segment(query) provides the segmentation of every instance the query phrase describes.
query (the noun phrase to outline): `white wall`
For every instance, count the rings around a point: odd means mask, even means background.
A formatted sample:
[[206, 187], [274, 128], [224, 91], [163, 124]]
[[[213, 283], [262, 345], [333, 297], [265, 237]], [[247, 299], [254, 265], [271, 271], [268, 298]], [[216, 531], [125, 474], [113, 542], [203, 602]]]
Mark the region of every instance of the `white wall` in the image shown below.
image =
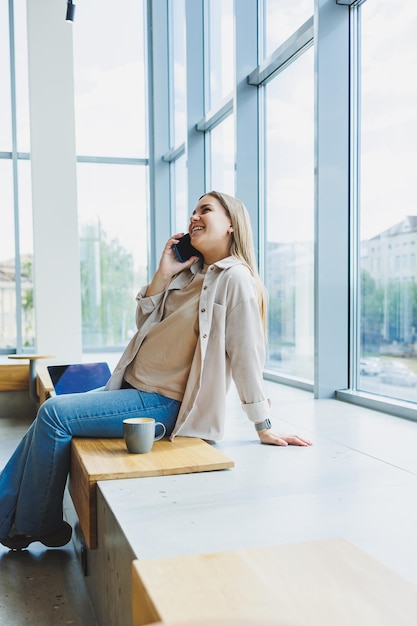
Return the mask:
[[65, 22], [66, 0], [27, 0], [31, 145], [32, 187], [34, 234], [34, 269], [36, 325], [36, 349], [39, 354], [55, 354], [57, 362], [78, 361], [81, 356], [81, 312], [78, 226], [77, 219], [76, 159], [75, 138], [72, 25]]

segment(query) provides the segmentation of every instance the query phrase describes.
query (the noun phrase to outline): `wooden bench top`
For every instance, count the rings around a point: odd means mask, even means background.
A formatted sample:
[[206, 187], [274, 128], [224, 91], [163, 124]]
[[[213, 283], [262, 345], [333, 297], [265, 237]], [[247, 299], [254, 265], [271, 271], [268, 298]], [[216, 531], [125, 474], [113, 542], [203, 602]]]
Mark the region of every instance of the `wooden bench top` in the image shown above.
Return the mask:
[[228, 469], [234, 467], [234, 462], [213, 446], [198, 438], [176, 437], [172, 442], [166, 439], [155, 442], [151, 452], [144, 454], [129, 454], [123, 439], [113, 439], [73, 438], [71, 448], [71, 462], [69, 480], [69, 489], [87, 545], [91, 549], [97, 548], [97, 508], [96, 485], [97, 481], [170, 475]]
[[302, 543], [209, 554], [180, 556], [163, 559], [135, 560], [132, 567], [132, 608], [133, 626], [143, 626], [154, 623], [211, 626], [226, 625], [233, 626], [249, 624], [284, 626], [413, 626], [417, 623], [417, 588], [344, 539], [333, 538]]

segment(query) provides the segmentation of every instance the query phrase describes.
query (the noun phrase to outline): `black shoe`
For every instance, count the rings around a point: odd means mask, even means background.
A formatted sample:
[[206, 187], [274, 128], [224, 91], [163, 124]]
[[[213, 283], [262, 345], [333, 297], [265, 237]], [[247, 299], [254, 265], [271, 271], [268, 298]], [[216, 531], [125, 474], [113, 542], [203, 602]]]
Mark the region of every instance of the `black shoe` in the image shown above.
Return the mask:
[[21, 550], [27, 548], [32, 543], [38, 541], [47, 547], [60, 547], [65, 545], [70, 541], [72, 534], [72, 528], [68, 523], [64, 521], [59, 529], [43, 536], [33, 536], [22, 534], [18, 534], [4, 539], [0, 541], [5, 546], [12, 550]]

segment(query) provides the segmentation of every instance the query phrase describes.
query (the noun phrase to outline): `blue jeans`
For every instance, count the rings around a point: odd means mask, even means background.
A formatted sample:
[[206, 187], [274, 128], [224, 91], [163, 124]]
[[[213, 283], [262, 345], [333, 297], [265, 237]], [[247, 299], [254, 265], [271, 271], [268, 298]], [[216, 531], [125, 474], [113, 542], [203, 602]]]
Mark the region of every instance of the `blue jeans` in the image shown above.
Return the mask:
[[168, 435], [172, 432], [181, 403], [158, 394], [142, 392], [135, 389], [114, 390], [62, 395], [48, 399], [40, 408], [37, 416], [0, 475], [0, 539], [7, 537], [12, 526], [20, 533], [35, 536], [41, 536], [57, 530], [63, 522], [63, 498], [70, 461], [71, 437], [101, 437], [118, 438], [123, 437], [123, 419], [140, 415], [165, 423]]

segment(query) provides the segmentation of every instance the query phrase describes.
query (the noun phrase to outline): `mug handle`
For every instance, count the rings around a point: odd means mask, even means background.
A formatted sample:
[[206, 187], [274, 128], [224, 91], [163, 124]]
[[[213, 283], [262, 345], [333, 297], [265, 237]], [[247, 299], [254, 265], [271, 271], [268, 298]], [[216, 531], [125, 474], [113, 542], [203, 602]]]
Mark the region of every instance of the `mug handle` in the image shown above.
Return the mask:
[[165, 436], [166, 432], [166, 428], [164, 424], [160, 422], [155, 422], [155, 431], [158, 426], [162, 427], [162, 434], [161, 434], [157, 436], [155, 435], [154, 441], [157, 441], [161, 439]]

